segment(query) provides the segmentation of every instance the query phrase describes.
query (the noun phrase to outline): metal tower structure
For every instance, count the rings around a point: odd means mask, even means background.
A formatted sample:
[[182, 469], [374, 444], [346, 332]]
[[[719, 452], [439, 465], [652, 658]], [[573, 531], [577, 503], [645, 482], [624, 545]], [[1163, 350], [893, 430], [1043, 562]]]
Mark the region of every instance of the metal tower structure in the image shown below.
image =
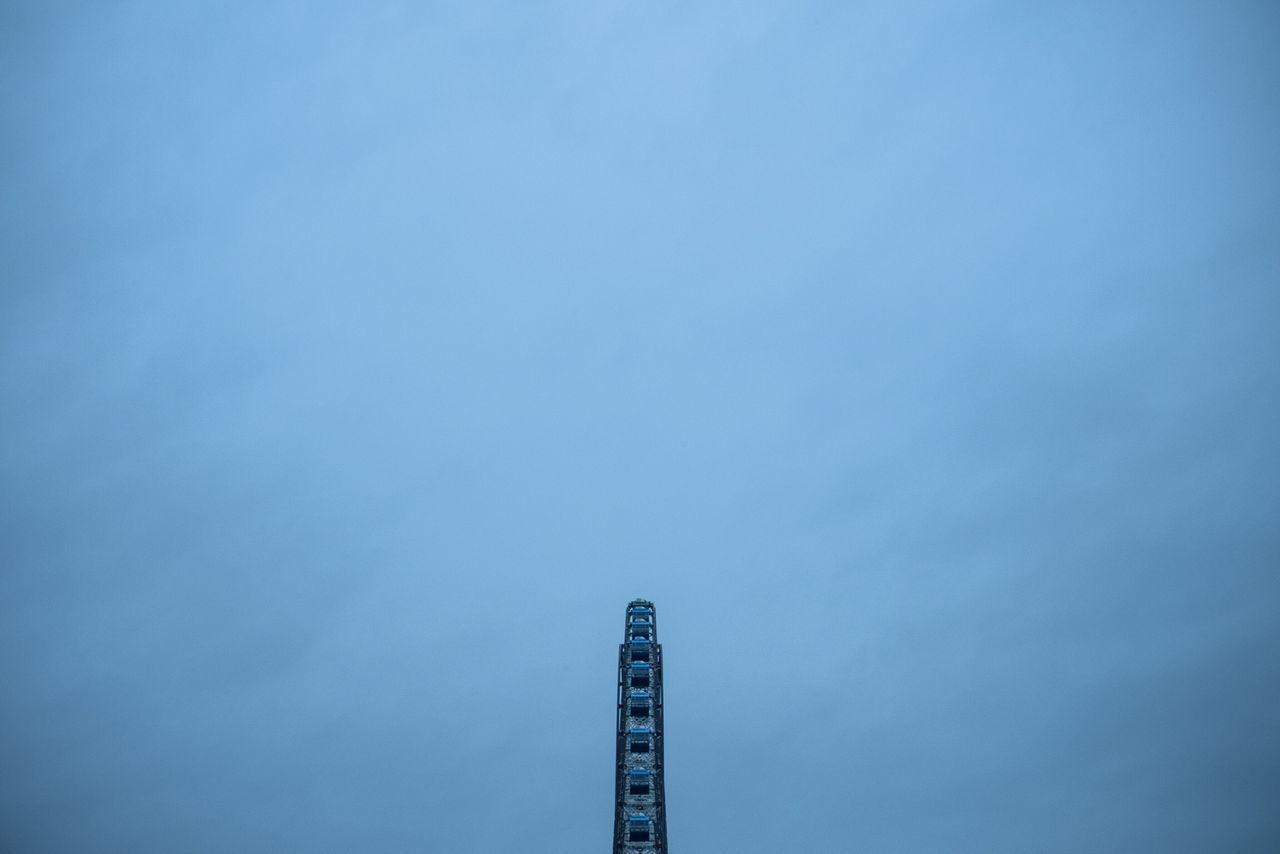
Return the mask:
[[627, 605], [623, 642], [620, 646], [618, 672], [615, 813], [613, 854], [667, 854], [666, 804], [664, 783], [662, 650], [657, 641], [656, 612], [652, 602], [637, 598]]

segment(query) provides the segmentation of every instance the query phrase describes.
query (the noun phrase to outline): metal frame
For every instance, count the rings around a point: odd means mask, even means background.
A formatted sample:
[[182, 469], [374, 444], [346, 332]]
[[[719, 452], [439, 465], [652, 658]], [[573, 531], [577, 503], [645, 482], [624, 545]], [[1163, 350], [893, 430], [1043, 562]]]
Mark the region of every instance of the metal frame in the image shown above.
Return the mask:
[[[658, 643], [656, 610], [649, 600], [635, 599], [627, 605], [624, 629], [624, 642], [619, 646], [616, 724], [615, 815], [613, 854], [668, 854], [664, 773], [663, 679], [662, 674], [663, 663], [662, 646]], [[629, 683], [631, 631], [633, 610], [646, 607], [649, 613], [651, 661], [650, 670], [651, 718], [631, 718], [629, 714]], [[650, 754], [630, 754], [626, 742], [630, 720], [635, 720], [653, 728], [653, 748]], [[626, 830], [628, 815], [641, 812], [650, 818], [653, 831], [649, 842], [628, 842]], [[651, 790], [648, 796], [629, 794], [626, 778], [627, 769], [645, 767], [651, 770]]]

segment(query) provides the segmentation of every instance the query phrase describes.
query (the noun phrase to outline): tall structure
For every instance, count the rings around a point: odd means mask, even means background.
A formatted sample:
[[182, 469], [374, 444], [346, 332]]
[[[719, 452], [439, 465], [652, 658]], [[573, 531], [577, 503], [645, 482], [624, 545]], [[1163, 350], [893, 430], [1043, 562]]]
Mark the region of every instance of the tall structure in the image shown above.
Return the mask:
[[617, 725], [615, 815], [613, 854], [667, 854], [666, 811], [663, 750], [663, 701], [662, 650], [657, 641], [656, 612], [652, 602], [638, 598], [627, 605], [624, 638], [619, 650]]

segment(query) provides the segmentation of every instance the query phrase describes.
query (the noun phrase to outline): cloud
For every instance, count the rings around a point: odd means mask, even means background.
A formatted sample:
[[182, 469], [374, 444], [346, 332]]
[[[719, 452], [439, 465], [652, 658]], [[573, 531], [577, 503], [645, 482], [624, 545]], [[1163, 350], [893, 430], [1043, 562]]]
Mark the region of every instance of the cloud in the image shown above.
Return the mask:
[[689, 851], [1266, 851], [1274, 848], [1277, 746], [1263, 715], [1274, 705], [1276, 444], [1275, 219], [1274, 17], [1254, 7], [1025, 11], [985, 3], [922, 7], [606, 4], [376, 3], [356, 11], [267, 2], [251, 10], [128, 2], [5, 9], [4, 258], [9, 275], [0, 312], [1, 658], [0, 816], [6, 847], [22, 851], [383, 851], [598, 850], [610, 834], [614, 651], [623, 604], [637, 594], [656, 600], [667, 650], [670, 834]]

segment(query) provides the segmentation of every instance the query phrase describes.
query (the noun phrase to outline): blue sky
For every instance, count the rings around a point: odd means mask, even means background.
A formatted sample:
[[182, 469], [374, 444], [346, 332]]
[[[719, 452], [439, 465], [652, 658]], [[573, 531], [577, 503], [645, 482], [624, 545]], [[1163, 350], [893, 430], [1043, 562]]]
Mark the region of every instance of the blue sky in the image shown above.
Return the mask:
[[0, 675], [0, 847], [13, 852], [600, 852], [611, 838], [614, 662], [627, 600], [655, 600], [667, 659], [669, 834], [684, 854], [736, 852], [1269, 852], [1280, 843], [1279, 630], [1280, 478], [1279, 17], [1269, 3], [1159, 4], [578, 2], [265, 3], [13, 2], [0, 6], [0, 259]]

